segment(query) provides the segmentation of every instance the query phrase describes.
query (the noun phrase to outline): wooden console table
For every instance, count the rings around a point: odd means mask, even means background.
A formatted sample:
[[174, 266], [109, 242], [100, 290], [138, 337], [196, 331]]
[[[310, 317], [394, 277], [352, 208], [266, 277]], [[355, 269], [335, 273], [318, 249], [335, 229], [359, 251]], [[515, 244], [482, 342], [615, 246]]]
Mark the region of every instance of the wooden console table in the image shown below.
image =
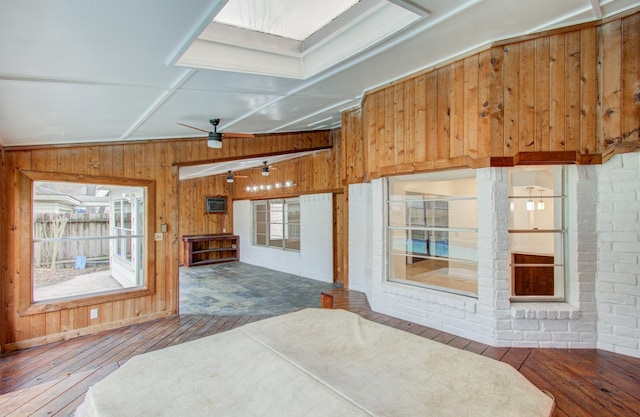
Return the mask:
[[211, 264], [224, 262], [239, 261], [239, 236], [226, 234], [215, 234], [211, 235], [187, 235], [183, 236], [184, 248], [184, 264], [189, 267], [199, 265]]

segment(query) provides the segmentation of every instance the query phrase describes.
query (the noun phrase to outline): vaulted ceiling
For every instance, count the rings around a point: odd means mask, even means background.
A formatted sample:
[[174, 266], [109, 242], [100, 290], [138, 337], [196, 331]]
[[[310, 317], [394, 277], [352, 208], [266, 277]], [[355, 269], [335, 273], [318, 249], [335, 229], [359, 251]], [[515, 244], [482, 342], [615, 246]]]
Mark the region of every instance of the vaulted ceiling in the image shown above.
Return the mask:
[[[358, 105], [365, 91], [502, 39], [606, 17], [639, 5], [638, 0], [456, 0], [368, 1], [376, 10], [354, 13], [355, 22], [339, 27], [335, 34], [308, 49], [323, 52], [317, 55], [299, 50], [282, 55], [282, 48], [291, 48], [286, 38], [276, 39], [278, 48], [262, 43], [262, 35], [238, 34], [235, 28], [225, 28], [221, 39], [207, 38], [212, 20], [225, 4], [226, 0], [64, 0], [0, 0], [0, 144], [5, 147], [204, 136], [201, 132], [176, 124], [180, 122], [210, 131], [209, 118], [222, 119], [218, 130], [251, 133], [281, 132], [333, 128], [340, 125], [341, 111]], [[196, 61], [182, 60], [197, 44], [200, 52]], [[379, 38], [367, 38], [373, 29], [381, 33]], [[259, 36], [255, 48], [245, 42]], [[390, 26], [401, 19], [401, 25]]]

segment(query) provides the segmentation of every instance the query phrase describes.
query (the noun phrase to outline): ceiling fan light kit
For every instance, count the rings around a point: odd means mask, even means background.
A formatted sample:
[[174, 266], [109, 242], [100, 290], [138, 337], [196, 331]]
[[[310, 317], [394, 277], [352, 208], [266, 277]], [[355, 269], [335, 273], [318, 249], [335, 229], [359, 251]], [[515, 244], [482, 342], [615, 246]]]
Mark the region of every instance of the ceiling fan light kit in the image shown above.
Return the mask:
[[267, 161], [265, 161], [263, 162], [264, 166], [262, 169], [262, 176], [268, 176], [270, 175], [269, 166], [267, 165]]

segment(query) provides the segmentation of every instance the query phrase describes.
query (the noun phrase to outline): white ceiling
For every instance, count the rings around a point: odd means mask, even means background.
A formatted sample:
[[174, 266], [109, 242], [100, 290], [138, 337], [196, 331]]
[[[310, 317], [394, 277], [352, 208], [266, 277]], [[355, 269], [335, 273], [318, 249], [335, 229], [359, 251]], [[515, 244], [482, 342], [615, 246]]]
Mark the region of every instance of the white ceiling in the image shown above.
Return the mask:
[[[637, 0], [415, 0], [413, 5], [427, 10], [429, 14], [401, 31], [306, 79], [298, 79], [233, 72], [180, 67], [170, 63], [188, 47], [222, 7], [225, 0], [64, 0], [0, 0], [0, 146], [41, 145], [187, 137], [202, 137], [202, 133], [176, 125], [180, 122], [208, 130], [210, 118], [221, 118], [219, 130], [249, 133], [300, 131], [339, 126], [342, 110], [358, 105], [365, 91], [500, 39], [566, 25], [599, 19], [639, 5]], [[261, 62], [248, 62], [255, 67]]]

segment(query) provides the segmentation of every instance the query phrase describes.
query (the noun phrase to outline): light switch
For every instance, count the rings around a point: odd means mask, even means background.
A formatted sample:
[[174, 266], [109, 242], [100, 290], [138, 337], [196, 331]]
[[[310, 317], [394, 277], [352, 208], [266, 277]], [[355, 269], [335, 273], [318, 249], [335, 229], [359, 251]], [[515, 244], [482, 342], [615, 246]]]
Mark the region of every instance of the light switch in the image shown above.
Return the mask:
[[167, 231], [167, 224], [161, 224], [161, 231], [162, 233], [166, 233]]
[[154, 240], [157, 241], [162, 241], [163, 239], [163, 234], [161, 233], [155, 233], [154, 236]]

